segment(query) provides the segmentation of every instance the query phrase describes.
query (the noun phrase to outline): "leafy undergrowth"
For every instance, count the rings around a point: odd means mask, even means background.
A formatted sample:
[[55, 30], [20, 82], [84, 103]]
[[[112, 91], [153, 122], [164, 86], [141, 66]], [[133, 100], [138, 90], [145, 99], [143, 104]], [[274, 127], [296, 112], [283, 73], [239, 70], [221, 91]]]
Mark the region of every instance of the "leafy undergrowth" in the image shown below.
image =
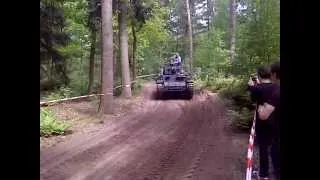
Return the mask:
[[229, 108], [229, 114], [232, 121], [232, 125], [238, 129], [243, 130], [248, 130], [251, 125], [253, 117], [253, 113], [255, 108], [250, 98], [250, 94], [247, 90], [247, 81], [244, 79], [238, 78], [231, 76], [229, 77], [217, 76], [213, 78], [207, 78], [201, 79], [199, 78], [195, 80], [196, 84], [202, 89], [204, 88], [209, 90], [213, 92], [218, 92], [221, 97], [225, 99]]
[[[96, 118], [97, 114], [98, 103], [98, 99], [94, 98], [90, 98], [88, 102], [82, 101], [84, 103], [76, 103], [74, 108], [67, 108], [68, 104], [72, 107], [72, 103], [68, 103], [54, 106], [46, 108], [40, 108], [40, 136], [45, 137], [61, 135], [71, 132], [70, 130], [71, 126], [78, 125], [80, 121], [85, 120], [91, 120]], [[69, 97], [74, 96], [70, 88], [64, 87], [60, 88], [47, 94], [45, 100], [55, 100]], [[130, 98], [127, 100], [120, 98], [122, 100], [115, 100], [115, 108], [117, 112], [116, 114], [121, 112], [129, 111], [134, 101], [132, 103]], [[146, 80], [139, 79], [132, 85], [134, 86], [132, 92], [134, 96], [133, 98], [140, 93]], [[122, 88], [118, 88], [115, 95], [120, 95], [121, 89]], [[67, 106], [61, 108], [60, 106]], [[68, 123], [64, 122], [68, 120]]]
[[58, 135], [62, 135], [68, 133], [71, 127], [71, 124], [63, 122], [58, 120], [52, 111], [46, 108], [40, 108], [40, 136], [48, 137], [51, 136]]
[[58, 122], [66, 122], [72, 125], [72, 134], [68, 128], [65, 133], [61, 135], [57, 135], [45, 136], [40, 137], [40, 149], [46, 149], [62, 142], [68, 141], [75, 137], [80, 135], [84, 135], [89, 136], [90, 134], [94, 134], [104, 129], [106, 122], [112, 120], [117, 120], [131, 113], [138, 112], [142, 112], [145, 108], [145, 104], [140, 96], [135, 96], [131, 98], [114, 98], [114, 114], [109, 114], [103, 115], [98, 112], [99, 103], [99, 99], [94, 97], [87, 100], [68, 102], [53, 105], [46, 108], [51, 112], [51, 116], [56, 118]]
[[136, 83], [133, 84], [133, 95], [138, 95], [141, 91], [143, 87], [143, 85], [148, 81], [141, 79], [137, 79]]
[[74, 94], [70, 88], [66, 87], [60, 87], [60, 88], [53, 91], [47, 92], [45, 96], [43, 97], [45, 101], [55, 100], [59, 99], [68, 98], [72, 96]]

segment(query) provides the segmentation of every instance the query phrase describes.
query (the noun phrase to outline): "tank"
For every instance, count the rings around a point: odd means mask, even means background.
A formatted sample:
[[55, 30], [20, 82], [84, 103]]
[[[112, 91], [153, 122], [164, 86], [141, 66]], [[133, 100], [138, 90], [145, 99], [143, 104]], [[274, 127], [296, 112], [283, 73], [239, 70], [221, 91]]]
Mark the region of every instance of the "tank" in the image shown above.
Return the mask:
[[173, 96], [176, 97], [181, 97], [184, 99], [192, 99], [193, 95], [193, 82], [191, 78], [191, 75], [184, 71], [182, 65], [178, 64], [168, 64], [162, 68], [162, 71], [159, 76], [156, 80], [157, 89], [156, 92], [156, 99], [162, 99]]

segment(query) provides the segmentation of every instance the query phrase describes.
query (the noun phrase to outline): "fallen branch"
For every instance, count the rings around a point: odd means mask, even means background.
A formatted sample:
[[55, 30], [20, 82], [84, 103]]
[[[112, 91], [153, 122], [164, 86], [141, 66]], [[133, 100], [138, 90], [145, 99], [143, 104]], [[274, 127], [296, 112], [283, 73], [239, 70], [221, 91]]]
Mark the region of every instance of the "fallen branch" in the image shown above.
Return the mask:
[[102, 94], [92, 94], [90, 95], [79, 96], [77, 97], [66, 98], [55, 100], [53, 100], [45, 102], [40, 102], [40, 107], [45, 106], [53, 105], [54, 104], [63, 102], [68, 101], [80, 99], [91, 97], [104, 95]]
[[137, 78], [142, 78], [146, 77], [155, 76], [159, 74], [151, 74], [149, 75], [143, 75], [135, 77]]

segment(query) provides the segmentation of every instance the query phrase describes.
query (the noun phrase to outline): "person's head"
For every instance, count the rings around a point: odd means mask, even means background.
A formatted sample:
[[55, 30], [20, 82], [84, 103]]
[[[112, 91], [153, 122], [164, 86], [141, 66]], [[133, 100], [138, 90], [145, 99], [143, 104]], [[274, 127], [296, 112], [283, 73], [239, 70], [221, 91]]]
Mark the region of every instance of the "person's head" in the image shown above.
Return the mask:
[[271, 77], [272, 81], [276, 82], [280, 82], [280, 61], [278, 61], [274, 63], [270, 66], [271, 72]]
[[257, 73], [259, 80], [266, 79], [270, 79], [271, 77], [270, 68], [266, 66], [261, 66], [263, 67], [258, 68]]

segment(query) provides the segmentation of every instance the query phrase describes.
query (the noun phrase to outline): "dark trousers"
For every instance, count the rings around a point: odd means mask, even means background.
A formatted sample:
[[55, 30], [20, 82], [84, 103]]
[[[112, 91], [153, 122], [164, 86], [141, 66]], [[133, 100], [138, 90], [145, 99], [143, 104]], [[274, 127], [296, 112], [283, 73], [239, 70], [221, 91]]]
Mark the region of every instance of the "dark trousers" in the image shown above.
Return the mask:
[[271, 153], [270, 151], [271, 155], [272, 163], [274, 171], [274, 173], [276, 180], [280, 180], [280, 139], [278, 138], [274, 138], [271, 145]]
[[262, 123], [260, 124], [261, 123], [257, 124], [256, 133], [257, 137], [257, 141], [259, 148], [259, 176], [262, 177], [268, 177], [269, 175], [269, 149], [271, 145], [271, 140], [270, 127], [266, 124]]

